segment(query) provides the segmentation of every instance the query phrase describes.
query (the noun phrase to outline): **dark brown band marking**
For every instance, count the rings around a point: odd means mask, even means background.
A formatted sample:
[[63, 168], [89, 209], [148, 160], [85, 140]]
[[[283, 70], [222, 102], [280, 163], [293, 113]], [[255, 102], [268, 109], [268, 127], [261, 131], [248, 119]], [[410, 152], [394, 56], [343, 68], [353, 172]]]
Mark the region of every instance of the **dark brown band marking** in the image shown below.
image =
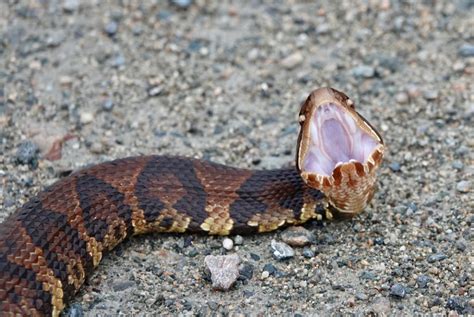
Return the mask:
[[[91, 257], [87, 250], [87, 245], [85, 241], [81, 239], [78, 231], [73, 228], [69, 225], [67, 215], [42, 208], [42, 202], [36, 199], [32, 199], [26, 204], [23, 207], [17, 218], [21, 223], [34, 245], [41, 249], [44, 257], [48, 266], [53, 272], [56, 278], [60, 279], [64, 289], [65, 300], [74, 294], [76, 290], [73, 284], [68, 284], [68, 272], [67, 268], [68, 264], [79, 260], [86, 271], [92, 270], [93, 266], [93, 262]], [[78, 276], [80, 275], [76, 266], [71, 266], [72, 273]]]
[[230, 217], [235, 221], [235, 225], [232, 229], [232, 232], [241, 232], [250, 233], [257, 232], [258, 227], [249, 227], [247, 224], [250, 219], [257, 213], [264, 213], [268, 208], [267, 203], [262, 200], [263, 196], [262, 195], [266, 190], [267, 185], [261, 174], [266, 172], [256, 171], [244, 182], [236, 192], [239, 198], [238, 198], [231, 204], [229, 209]]
[[85, 174], [77, 178], [76, 183], [76, 187], [83, 215], [84, 223], [88, 235], [94, 237], [98, 242], [102, 242], [109, 230], [109, 222], [118, 217], [125, 222], [128, 232], [131, 233], [133, 229], [131, 224], [132, 212], [131, 207], [124, 203], [124, 195], [112, 186], [100, 179], [92, 175]]
[[[207, 194], [203, 186], [199, 180], [194, 169], [192, 160], [180, 158], [158, 157], [153, 157], [146, 165], [138, 177], [135, 189], [135, 195], [139, 202], [139, 206], [144, 212], [145, 220], [149, 222], [155, 222], [165, 208], [172, 208], [190, 217], [191, 221], [189, 229], [194, 230], [198, 230], [200, 225], [208, 216], [205, 210], [206, 204]], [[164, 227], [170, 226], [169, 220], [164, 223]], [[167, 205], [171, 201], [175, 202], [171, 205]]]

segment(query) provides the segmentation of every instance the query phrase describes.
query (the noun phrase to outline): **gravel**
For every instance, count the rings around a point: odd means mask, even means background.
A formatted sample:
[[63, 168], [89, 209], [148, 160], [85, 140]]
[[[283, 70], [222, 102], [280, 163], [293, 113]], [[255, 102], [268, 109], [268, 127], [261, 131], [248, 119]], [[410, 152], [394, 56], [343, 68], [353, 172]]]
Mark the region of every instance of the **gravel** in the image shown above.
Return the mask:
[[107, 35], [112, 37], [117, 33], [118, 29], [118, 23], [114, 21], [109, 21], [111, 22], [106, 23], [104, 27], [104, 31]]
[[[225, 2], [217, 1], [61, 1], [2, 1], [0, 9], [0, 220], [59, 178], [87, 165], [130, 155], [161, 154], [192, 156], [242, 168], [265, 169], [291, 165], [294, 160], [299, 105], [313, 88], [330, 85], [347, 93], [363, 115], [379, 130], [388, 148], [377, 182], [378, 189], [370, 206], [355, 219], [303, 225], [315, 238], [315, 243], [294, 250], [294, 256], [282, 262], [274, 258], [271, 241], [280, 239], [282, 232], [245, 236], [243, 245], [234, 240], [233, 250], [242, 261], [239, 278], [227, 292], [215, 292], [203, 258], [227, 254], [220, 237], [185, 235], [147, 235], [129, 239], [108, 254], [72, 301], [67, 316], [126, 315], [354, 315], [439, 315], [470, 314], [474, 308], [471, 263], [474, 198], [472, 194], [474, 133], [473, 110], [473, 1], [340, 1]], [[60, 155], [48, 156], [51, 150], [59, 151]]]
[[36, 168], [38, 164], [38, 160], [39, 150], [38, 146], [32, 141], [30, 140], [25, 140], [27, 141], [23, 141], [19, 144], [15, 155], [15, 159], [17, 163], [22, 164], [27, 164], [31, 166], [32, 168]]
[[457, 191], [461, 192], [462, 193], [466, 193], [470, 191], [471, 183], [470, 181], [461, 181], [457, 183], [456, 186]]
[[271, 243], [271, 247], [273, 256], [278, 260], [286, 260], [291, 258], [294, 257], [295, 253], [294, 251], [288, 244], [274, 240], [272, 240]]
[[465, 43], [464, 45], [463, 43], [459, 49], [459, 55], [463, 57], [470, 57], [474, 56], [474, 44]]
[[418, 287], [422, 288], [426, 288], [431, 280], [429, 276], [425, 275], [421, 275], [417, 277], [416, 281], [418, 285]]
[[432, 263], [444, 260], [444, 259], [448, 258], [448, 256], [442, 253], [436, 253], [438, 254], [430, 255], [427, 259], [427, 261], [430, 263]]
[[313, 233], [303, 227], [296, 226], [294, 227], [290, 227], [281, 233], [281, 238], [284, 242], [290, 246], [295, 247], [300, 247], [311, 244], [315, 242], [315, 237]]
[[369, 78], [374, 77], [375, 73], [375, 69], [373, 67], [366, 65], [361, 65], [352, 69], [352, 72], [355, 77]]
[[394, 284], [390, 289], [390, 295], [397, 298], [403, 298], [406, 296], [407, 292], [407, 290], [405, 286], [401, 284]]

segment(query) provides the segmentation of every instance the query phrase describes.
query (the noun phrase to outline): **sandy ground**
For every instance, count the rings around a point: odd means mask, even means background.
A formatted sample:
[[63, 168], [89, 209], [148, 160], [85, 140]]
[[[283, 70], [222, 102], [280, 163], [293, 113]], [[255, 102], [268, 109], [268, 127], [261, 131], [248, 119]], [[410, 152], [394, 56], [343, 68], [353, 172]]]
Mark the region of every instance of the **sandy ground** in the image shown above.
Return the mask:
[[[271, 256], [270, 239], [280, 240], [282, 232], [244, 237], [242, 244], [226, 252], [219, 237], [150, 235], [129, 240], [109, 254], [69, 307], [67, 316], [168, 315], [324, 315], [341, 313], [411, 315], [416, 313], [459, 314], [474, 313], [472, 262], [474, 106], [474, 3], [468, 0], [444, 1], [303, 1], [130, 1], [1, 1], [0, 10], [0, 221], [41, 189], [80, 167], [120, 157], [144, 154], [174, 154], [203, 158], [234, 166], [258, 169], [276, 168], [293, 162], [297, 129], [296, 119], [300, 103], [314, 87], [332, 86], [349, 94], [368, 121], [380, 130], [389, 148], [378, 182], [379, 190], [368, 209], [353, 220], [305, 226], [316, 235], [316, 243], [306, 250], [295, 248], [295, 258], [279, 262]], [[241, 278], [230, 292], [213, 292], [203, 265], [206, 254], [238, 253], [251, 277]]]

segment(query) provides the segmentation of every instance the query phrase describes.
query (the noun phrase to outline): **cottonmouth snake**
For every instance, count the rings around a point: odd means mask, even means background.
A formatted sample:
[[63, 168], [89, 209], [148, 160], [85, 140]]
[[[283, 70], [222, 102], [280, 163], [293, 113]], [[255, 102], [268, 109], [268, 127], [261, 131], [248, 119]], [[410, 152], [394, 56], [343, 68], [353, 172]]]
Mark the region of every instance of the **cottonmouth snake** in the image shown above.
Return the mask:
[[130, 157], [100, 164], [81, 170], [62, 179], [40, 193], [8, 217], [0, 226], [0, 315], [49, 315], [58, 316], [69, 299], [76, 293], [92, 270], [98, 265], [103, 255], [129, 236], [150, 232], [184, 232], [220, 235], [267, 232], [289, 224], [298, 224], [314, 218], [330, 218], [334, 215], [353, 216], [362, 210], [370, 200], [374, 192], [375, 172], [382, 160], [384, 145], [381, 137], [371, 125], [355, 111], [354, 104], [345, 94], [330, 88], [321, 88], [312, 92], [301, 108], [299, 119], [301, 127], [297, 147], [296, 168], [260, 171], [238, 169], [205, 161], [179, 157], [155, 156]]

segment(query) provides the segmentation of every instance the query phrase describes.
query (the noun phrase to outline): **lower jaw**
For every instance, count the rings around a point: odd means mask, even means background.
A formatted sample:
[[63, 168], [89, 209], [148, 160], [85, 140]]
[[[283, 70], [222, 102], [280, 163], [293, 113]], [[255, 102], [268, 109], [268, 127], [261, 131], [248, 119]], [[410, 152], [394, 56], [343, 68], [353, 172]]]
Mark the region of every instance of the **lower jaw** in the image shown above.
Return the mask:
[[301, 175], [307, 184], [311, 187], [322, 191], [327, 196], [329, 203], [333, 206], [335, 211], [345, 217], [353, 217], [360, 213], [367, 205], [373, 197], [374, 189], [374, 184], [376, 179], [375, 170], [365, 172], [364, 166], [358, 162], [347, 162], [336, 167], [331, 176], [324, 176], [303, 172]]

